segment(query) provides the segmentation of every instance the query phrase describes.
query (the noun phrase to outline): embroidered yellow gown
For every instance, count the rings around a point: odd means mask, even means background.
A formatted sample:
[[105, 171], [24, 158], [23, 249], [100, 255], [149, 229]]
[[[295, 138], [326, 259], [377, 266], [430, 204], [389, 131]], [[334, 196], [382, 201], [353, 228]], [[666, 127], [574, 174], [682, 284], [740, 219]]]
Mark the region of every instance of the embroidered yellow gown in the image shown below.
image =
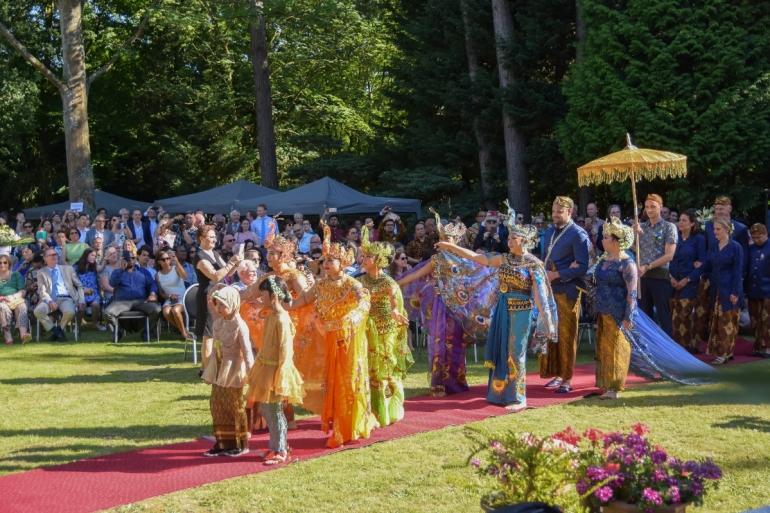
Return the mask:
[[320, 321], [326, 348], [326, 393], [321, 419], [322, 429], [327, 432], [332, 431], [327, 442], [328, 447], [333, 448], [360, 438], [368, 438], [373, 428], [379, 426], [371, 411], [368, 368], [366, 329], [370, 300], [368, 291], [356, 280], [343, 274], [340, 279], [334, 280], [327, 278], [321, 279], [316, 285], [316, 312]]

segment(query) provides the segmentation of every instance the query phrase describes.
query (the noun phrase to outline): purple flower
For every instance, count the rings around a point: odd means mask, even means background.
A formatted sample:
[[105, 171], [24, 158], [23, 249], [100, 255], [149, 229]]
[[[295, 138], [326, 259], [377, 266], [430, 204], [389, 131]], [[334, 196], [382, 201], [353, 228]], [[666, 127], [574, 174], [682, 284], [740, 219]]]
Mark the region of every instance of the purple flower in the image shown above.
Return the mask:
[[677, 504], [681, 502], [681, 497], [679, 488], [676, 486], [671, 486], [668, 491], [667, 494], [669, 501], [673, 504]]
[[667, 477], [667, 474], [663, 471], [659, 469], [655, 469], [652, 474], [652, 480], [655, 482], [661, 482], [666, 481]]
[[475, 458], [475, 457], [471, 459], [470, 464], [475, 467], [478, 468], [481, 466], [481, 461], [479, 458]]
[[643, 490], [642, 495], [642, 501], [656, 505], [661, 505], [663, 502], [662, 498], [658, 492], [648, 487]]
[[595, 497], [601, 501], [599, 502], [606, 503], [613, 499], [614, 494], [613, 489], [607, 486], [605, 486], [600, 488], [594, 492]]
[[500, 441], [495, 440], [490, 442], [490, 446], [493, 451], [499, 453], [504, 452], [504, 450], [503, 446]]
[[698, 497], [702, 495], [704, 491], [704, 488], [702, 483], [697, 481], [691, 483], [689, 489], [693, 496]]
[[596, 481], [601, 481], [607, 478], [608, 475], [605, 469], [598, 467], [587, 467], [586, 474], [589, 479]]
[[576, 490], [580, 496], [584, 495], [588, 490], [589, 488], [589, 483], [584, 480], [581, 480], [576, 483]]
[[703, 478], [713, 480], [717, 480], [722, 478], [722, 472], [720, 468], [710, 459], [703, 462], [700, 466], [698, 470], [698, 474], [702, 476]]
[[667, 460], [667, 456], [666, 452], [661, 449], [655, 449], [651, 454], [651, 459], [654, 464], [664, 464]]

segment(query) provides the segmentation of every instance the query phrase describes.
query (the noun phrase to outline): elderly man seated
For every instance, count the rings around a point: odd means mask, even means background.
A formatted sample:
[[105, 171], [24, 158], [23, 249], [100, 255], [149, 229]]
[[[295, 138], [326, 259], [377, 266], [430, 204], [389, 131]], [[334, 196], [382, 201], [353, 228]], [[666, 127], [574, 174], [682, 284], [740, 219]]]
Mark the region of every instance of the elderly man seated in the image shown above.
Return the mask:
[[111, 304], [106, 307], [105, 312], [114, 330], [118, 330], [118, 317], [126, 311], [137, 311], [148, 315], [151, 325], [155, 324], [161, 311], [157, 295], [157, 284], [148, 271], [138, 266], [136, 257], [130, 251], [124, 251], [120, 266], [110, 275], [109, 283], [114, 289], [114, 299]]
[[[59, 255], [53, 248], [45, 249], [44, 258], [45, 266], [37, 272], [37, 290], [40, 300], [34, 310], [34, 314], [46, 331], [52, 332], [51, 341], [66, 341], [66, 337], [61, 327], [69, 323], [76, 314], [76, 303], [81, 310], [85, 310], [85, 303], [83, 286], [71, 266], [58, 264]], [[62, 313], [61, 324], [56, 327], [48, 315], [58, 310]]]

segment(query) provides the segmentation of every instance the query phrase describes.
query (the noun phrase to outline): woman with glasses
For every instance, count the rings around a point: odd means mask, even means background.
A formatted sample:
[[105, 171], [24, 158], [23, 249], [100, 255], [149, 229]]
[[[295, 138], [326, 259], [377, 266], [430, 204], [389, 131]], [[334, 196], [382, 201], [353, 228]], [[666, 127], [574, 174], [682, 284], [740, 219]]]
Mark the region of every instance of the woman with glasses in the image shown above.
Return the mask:
[[73, 265], [77, 262], [89, 246], [83, 242], [80, 242], [80, 232], [76, 226], [68, 229], [69, 240], [65, 243], [64, 256], [65, 263]]
[[2, 330], [5, 344], [9, 345], [13, 343], [13, 338], [11, 329], [14, 318], [23, 344], [31, 339], [31, 335], [28, 331], [27, 306], [24, 297], [26, 292], [25, 287], [25, 281], [19, 273], [11, 271], [11, 258], [3, 253], [0, 257], [0, 326]]
[[394, 279], [399, 279], [403, 274], [411, 269], [405, 250], [402, 248], [396, 250], [392, 261], [388, 269], [388, 274]]
[[173, 252], [162, 250], [156, 254], [155, 259], [156, 276], [160, 297], [164, 300], [162, 304], [162, 314], [168, 323], [176, 328], [184, 339], [192, 339], [185, 327], [183, 311], [184, 307], [182, 303], [186, 289], [185, 282], [187, 278], [187, 273]]

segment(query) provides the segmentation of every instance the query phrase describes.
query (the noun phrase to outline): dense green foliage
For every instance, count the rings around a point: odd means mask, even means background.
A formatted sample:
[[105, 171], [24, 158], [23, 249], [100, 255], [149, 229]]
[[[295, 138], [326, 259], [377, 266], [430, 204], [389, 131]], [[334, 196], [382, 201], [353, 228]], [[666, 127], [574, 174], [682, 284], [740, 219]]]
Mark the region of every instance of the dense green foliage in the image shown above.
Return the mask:
[[739, 208], [744, 210], [760, 206], [763, 199], [762, 188], [770, 182], [770, 33], [766, 29], [770, 21], [770, 6], [765, 2], [745, 2], [722, 0], [683, 3], [666, 0], [585, 0], [584, 4], [587, 32], [584, 51], [586, 58], [572, 69], [564, 86], [569, 108], [558, 138], [569, 163], [578, 165], [620, 147], [626, 130], [631, 132], [639, 146], [667, 149], [688, 155], [688, 178], [677, 183], [655, 183], [641, 188], [670, 191], [669, 202], [682, 208], [708, 204], [716, 194], [728, 192], [736, 198]]
[[[639, 145], [679, 151], [689, 156], [690, 175], [686, 181], [642, 184], [642, 191], [656, 189], [677, 207], [702, 206], [718, 191], [734, 195], [739, 211], [761, 207], [763, 184], [770, 183], [770, 31], [770, 8], [766, 3], [716, 0], [684, 4], [670, 0], [580, 0], [586, 31], [581, 60], [576, 61], [576, 11], [574, 0], [511, 0], [515, 31], [506, 64], [513, 68], [514, 85], [507, 90], [499, 89], [490, 0], [469, 0], [469, 34], [480, 65], [475, 85], [470, 81], [460, 0], [276, 0], [265, 3], [280, 183], [286, 187], [327, 175], [369, 192], [417, 197], [427, 203], [465, 215], [481, 203], [478, 154], [472, 128], [474, 117], [492, 146], [491, 164], [496, 203], [504, 199], [506, 191], [501, 112], [510, 111], [523, 137], [534, 211], [543, 210], [555, 193], [576, 195], [576, 166], [622, 146], [628, 130]], [[151, 13], [147, 30], [91, 88], [89, 106], [93, 161], [97, 187], [143, 199], [189, 192], [237, 178], [259, 180], [249, 26], [253, 16], [248, 0], [91, 0], [83, 3], [88, 70], [99, 68], [128, 39], [148, 8]], [[5, 209], [60, 200], [67, 185], [60, 101], [55, 90], [6, 43], [0, 40], [0, 180], [14, 185], [0, 190], [0, 204]], [[0, 1], [0, 20], [55, 73], [60, 72], [58, 15], [52, 0]], [[605, 205], [611, 200], [630, 205], [627, 184], [599, 187], [592, 192]]]

